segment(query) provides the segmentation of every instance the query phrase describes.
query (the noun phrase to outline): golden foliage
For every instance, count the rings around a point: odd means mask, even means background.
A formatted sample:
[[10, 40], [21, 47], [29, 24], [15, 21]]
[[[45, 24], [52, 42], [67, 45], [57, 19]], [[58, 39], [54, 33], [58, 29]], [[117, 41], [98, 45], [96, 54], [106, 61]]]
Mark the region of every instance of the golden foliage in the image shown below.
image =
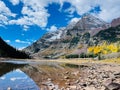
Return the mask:
[[88, 49], [88, 53], [98, 54], [102, 53], [100, 54], [107, 54], [111, 53], [118, 52], [120, 51], [120, 44], [115, 44], [117, 43], [113, 44], [115, 43], [107, 44], [106, 42], [100, 45], [94, 46], [89, 47]]

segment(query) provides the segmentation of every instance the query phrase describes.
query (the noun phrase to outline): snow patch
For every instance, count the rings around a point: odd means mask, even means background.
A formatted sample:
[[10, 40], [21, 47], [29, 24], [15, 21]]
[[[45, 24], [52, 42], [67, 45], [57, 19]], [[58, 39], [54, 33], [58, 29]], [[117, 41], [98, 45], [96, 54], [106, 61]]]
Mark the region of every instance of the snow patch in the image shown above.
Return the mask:
[[[53, 41], [57, 39], [61, 39], [61, 37], [63, 33], [65, 28], [61, 28], [61, 29], [55, 32], [52, 32], [51, 34], [53, 35], [48, 39], [46, 40], [48, 41]], [[49, 33], [49, 34], [50, 34], [50, 33]]]

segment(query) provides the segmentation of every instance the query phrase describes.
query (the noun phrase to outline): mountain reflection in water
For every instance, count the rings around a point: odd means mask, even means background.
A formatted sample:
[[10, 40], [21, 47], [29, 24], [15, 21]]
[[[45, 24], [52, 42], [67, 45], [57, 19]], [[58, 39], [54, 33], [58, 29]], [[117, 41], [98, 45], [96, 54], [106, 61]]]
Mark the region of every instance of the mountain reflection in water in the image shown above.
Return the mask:
[[11, 90], [41, 90], [39, 88], [33, 80], [26, 74], [19, 69], [17, 68], [22, 67], [25, 65], [23, 64], [19, 65], [17, 64], [7, 63], [1, 62], [0, 65], [0, 90], [7, 90], [8, 86], [9, 88], [10, 86]]

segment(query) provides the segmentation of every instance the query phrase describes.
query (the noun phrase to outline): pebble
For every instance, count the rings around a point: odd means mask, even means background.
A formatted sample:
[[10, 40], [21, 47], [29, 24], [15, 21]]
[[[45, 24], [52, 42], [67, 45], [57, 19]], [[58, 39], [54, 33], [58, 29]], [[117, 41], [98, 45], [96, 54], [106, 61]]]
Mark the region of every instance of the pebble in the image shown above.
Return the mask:
[[64, 79], [69, 79], [69, 77], [68, 76], [64, 76]]
[[[54, 84], [52, 83], [52, 79], [50, 78], [48, 78], [48, 82], [46, 82], [46, 84], [49, 88], [50, 90], [120, 90], [120, 72], [116, 72], [111, 70], [111, 71], [102, 70], [98, 69], [103, 66], [102, 65], [98, 65], [96, 64], [92, 66], [84, 69], [84, 73], [83, 76], [79, 77], [77, 80], [75, 79], [76, 80], [72, 79], [75, 80], [71, 82], [70, 74], [71, 76], [72, 74], [75, 78], [80, 72], [81, 71], [73, 72], [66, 71], [64, 74], [65, 75], [63, 80], [65, 80], [65, 85], [68, 87], [63, 87], [60, 89], [59, 89], [59, 85]], [[110, 65], [105, 64], [108, 66]], [[111, 67], [112, 69], [112, 66]]]

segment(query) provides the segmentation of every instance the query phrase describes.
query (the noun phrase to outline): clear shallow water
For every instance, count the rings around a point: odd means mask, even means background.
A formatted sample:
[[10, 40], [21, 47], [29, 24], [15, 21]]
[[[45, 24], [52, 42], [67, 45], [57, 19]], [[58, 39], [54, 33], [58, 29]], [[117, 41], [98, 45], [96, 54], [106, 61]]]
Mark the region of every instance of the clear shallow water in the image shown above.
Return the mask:
[[15, 69], [17, 70], [14, 70], [10, 72], [9, 72], [1, 77], [0, 78], [0, 90], [7, 90], [8, 87], [11, 87], [12, 90], [41, 90], [39, 88], [31, 78], [19, 69]]
[[17, 60], [9, 60], [7, 61], [0, 61], [1, 62], [7, 63], [18, 64], [34, 64], [36, 62], [29, 61]]
[[9, 88], [10, 86], [11, 90], [40, 90], [38, 86], [36, 84], [29, 76], [19, 69], [20, 68], [21, 68], [33, 62], [19, 61], [0, 61], [0, 90], [7, 90], [8, 86]]

